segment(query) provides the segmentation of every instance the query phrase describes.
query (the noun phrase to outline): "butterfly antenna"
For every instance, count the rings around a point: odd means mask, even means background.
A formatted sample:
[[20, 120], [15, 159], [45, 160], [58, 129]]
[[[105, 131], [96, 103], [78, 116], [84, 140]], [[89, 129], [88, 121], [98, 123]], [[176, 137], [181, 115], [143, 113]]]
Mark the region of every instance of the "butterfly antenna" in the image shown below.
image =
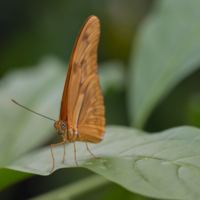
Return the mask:
[[29, 109], [24, 106], [23, 106], [15, 101], [16, 100], [11, 99], [12, 101], [13, 102], [18, 105], [30, 111], [31, 112], [32, 112], [43, 117], [56, 122], [56, 120], [50, 118], [38, 113], [33, 111]]

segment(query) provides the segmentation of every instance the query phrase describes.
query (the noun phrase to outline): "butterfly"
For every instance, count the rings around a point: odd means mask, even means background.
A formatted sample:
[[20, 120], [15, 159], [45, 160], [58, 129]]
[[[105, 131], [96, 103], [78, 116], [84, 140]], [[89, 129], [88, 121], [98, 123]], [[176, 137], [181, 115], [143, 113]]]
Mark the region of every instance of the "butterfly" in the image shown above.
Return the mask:
[[[58, 132], [63, 138], [63, 141], [60, 143], [51, 145], [51, 151], [53, 159], [54, 160], [52, 146], [59, 145], [66, 142], [73, 142], [74, 146], [74, 151], [75, 161], [78, 166], [76, 158], [76, 152], [75, 141], [82, 141], [86, 143], [87, 150], [96, 158], [99, 158], [92, 154], [88, 147], [87, 142], [97, 143], [101, 141], [103, 137], [105, 130], [105, 112], [104, 101], [99, 82], [99, 78], [97, 74], [97, 50], [99, 41], [100, 31], [100, 26], [99, 19], [95, 16], [90, 16], [85, 22], [79, 34], [74, 47], [71, 57], [69, 65], [66, 79], [61, 103], [60, 116], [60, 120], [56, 121], [54, 125]], [[65, 157], [65, 144], [64, 146], [64, 155]], [[53, 160], [53, 169], [55, 165], [55, 163]], [[62, 161], [64, 162], [64, 156]]]
[[[50, 173], [54, 170], [55, 165], [55, 161], [52, 147], [57, 145], [64, 144], [64, 153], [62, 162], [64, 162], [65, 156], [65, 142], [73, 142], [74, 148], [74, 157], [76, 165], [78, 165], [76, 157], [76, 149], [75, 142], [78, 141], [85, 142], [87, 149], [93, 157], [98, 158], [89, 150], [87, 142], [95, 143], [99, 143], [103, 138], [105, 131], [105, 111], [104, 100], [99, 82], [97, 62], [97, 50], [99, 41], [100, 31], [100, 26], [99, 19], [95, 16], [92, 15], [86, 20], [81, 29], [78, 36], [74, 46], [69, 64], [65, 83], [61, 102], [60, 115], [59, 120], [55, 121], [54, 125], [58, 132], [58, 134], [62, 136], [63, 141], [59, 143], [50, 145], [51, 153], [53, 161], [53, 165], [52, 169]], [[15, 103], [27, 109], [27, 108], [17, 103], [16, 101], [12, 100]], [[29, 109], [29, 111], [35, 112]], [[46, 117], [40, 114], [39, 115]]]

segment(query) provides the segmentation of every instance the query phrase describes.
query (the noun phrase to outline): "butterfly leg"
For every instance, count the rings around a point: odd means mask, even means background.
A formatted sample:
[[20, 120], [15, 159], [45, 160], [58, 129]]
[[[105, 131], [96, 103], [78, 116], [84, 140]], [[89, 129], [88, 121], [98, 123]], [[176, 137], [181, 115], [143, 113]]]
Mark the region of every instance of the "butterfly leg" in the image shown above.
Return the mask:
[[74, 147], [74, 157], [77, 167], [78, 165], [76, 158], [76, 152], [75, 141], [77, 140], [73, 139]]
[[66, 154], [65, 149], [65, 142], [63, 143], [64, 147], [64, 153], [62, 163], [64, 163], [65, 155]]
[[53, 170], [55, 166], [55, 159], [54, 159], [52, 147], [58, 145], [65, 143], [65, 140], [64, 140], [61, 142], [56, 144], [52, 144], [50, 145], [51, 153], [53, 161], [53, 166], [51, 172], [50, 170], [50, 174]]
[[86, 141], [86, 139], [84, 135], [82, 135], [82, 136], [76, 139], [75, 141], [77, 141], [81, 139], [81, 138], [85, 138], [84, 139], [86, 146], [87, 149], [93, 157], [100, 159], [100, 157], [95, 156], [90, 150]]

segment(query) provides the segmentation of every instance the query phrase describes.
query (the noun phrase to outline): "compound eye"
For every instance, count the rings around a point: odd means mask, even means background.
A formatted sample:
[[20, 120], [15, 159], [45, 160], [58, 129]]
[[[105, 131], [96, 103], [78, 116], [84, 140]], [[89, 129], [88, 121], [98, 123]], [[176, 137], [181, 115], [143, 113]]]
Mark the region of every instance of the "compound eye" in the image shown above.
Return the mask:
[[67, 127], [65, 122], [62, 122], [60, 126], [61, 128], [61, 130], [65, 130], [66, 128]]

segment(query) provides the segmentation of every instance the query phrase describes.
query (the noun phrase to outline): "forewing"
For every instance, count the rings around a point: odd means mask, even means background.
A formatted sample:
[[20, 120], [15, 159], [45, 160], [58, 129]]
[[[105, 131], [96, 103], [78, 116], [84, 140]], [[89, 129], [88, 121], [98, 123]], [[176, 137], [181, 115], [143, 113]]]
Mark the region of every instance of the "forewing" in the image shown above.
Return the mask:
[[74, 52], [70, 74], [69, 82], [68, 103], [68, 114], [70, 125], [75, 129], [77, 124], [80, 111], [84, 99], [86, 88], [87, 90], [88, 85], [92, 79], [93, 76], [97, 74], [97, 51], [99, 39], [100, 31], [100, 26], [98, 18], [92, 15], [86, 22], [83, 27], [81, 31], [77, 40], [76, 45]]
[[98, 18], [94, 16], [92, 16], [87, 19], [82, 28], [80, 32], [74, 47], [69, 66], [61, 105], [60, 119], [66, 120], [68, 119], [69, 124], [74, 129], [78, 128], [78, 132], [80, 137], [84, 135], [86, 137], [81, 139], [83, 142], [86, 138], [86, 141], [91, 142], [97, 143], [103, 139], [103, 135], [105, 131], [105, 111], [104, 102], [97, 74], [97, 51], [99, 39], [100, 31], [100, 26]]
[[[75, 44], [72, 53], [69, 65], [66, 79], [61, 102], [60, 116], [60, 120], [65, 120], [66, 122], [68, 117], [69, 113], [71, 117], [70, 119], [72, 119], [72, 113], [74, 108], [81, 84], [93, 71], [97, 71], [97, 63], [95, 67], [95, 59], [97, 60], [97, 56], [96, 54], [98, 43], [100, 33], [99, 26], [99, 22], [98, 18], [94, 16], [90, 16], [85, 22], [78, 36]], [[87, 65], [89, 61], [93, 66], [91, 66], [87, 68], [86, 65]]]

